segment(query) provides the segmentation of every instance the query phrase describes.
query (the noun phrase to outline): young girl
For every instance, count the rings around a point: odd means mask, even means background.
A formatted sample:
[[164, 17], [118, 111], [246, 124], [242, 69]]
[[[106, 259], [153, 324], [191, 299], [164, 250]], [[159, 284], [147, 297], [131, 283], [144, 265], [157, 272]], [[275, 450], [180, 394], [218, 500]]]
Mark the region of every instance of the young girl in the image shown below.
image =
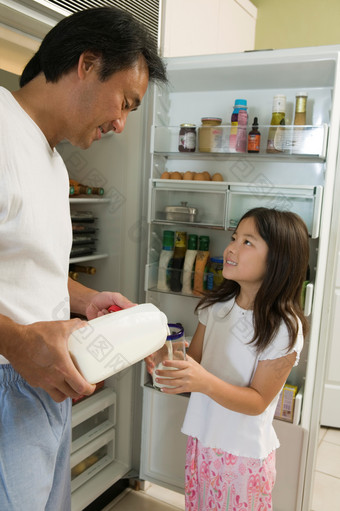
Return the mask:
[[[275, 451], [279, 443], [272, 424], [279, 394], [293, 366], [297, 365], [307, 326], [300, 304], [302, 285], [306, 275], [309, 254], [308, 231], [302, 219], [293, 213], [257, 207], [247, 212], [240, 221], [224, 253], [223, 282], [217, 291], [202, 298], [198, 306], [199, 322], [185, 361], [164, 361], [165, 366], [178, 368], [175, 379], [161, 381], [175, 388], [162, 389], [165, 394], [192, 392], [182, 430], [188, 436], [185, 473], [185, 488], [186, 510], [198, 511], [213, 510], [263, 511], [272, 510], [271, 494], [275, 480]], [[158, 370], [156, 375], [174, 378], [174, 371]]]

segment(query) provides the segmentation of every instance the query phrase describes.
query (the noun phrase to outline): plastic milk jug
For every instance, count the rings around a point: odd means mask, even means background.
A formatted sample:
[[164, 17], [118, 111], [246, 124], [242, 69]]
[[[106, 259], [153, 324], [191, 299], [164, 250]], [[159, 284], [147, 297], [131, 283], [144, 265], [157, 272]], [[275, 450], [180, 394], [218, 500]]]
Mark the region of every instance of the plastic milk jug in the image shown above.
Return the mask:
[[87, 381], [93, 384], [107, 378], [139, 361], [160, 349], [164, 344], [169, 333], [166, 315], [152, 304], [141, 304], [134, 307], [122, 310], [90, 320], [85, 327], [74, 331], [70, 336], [68, 342], [69, 351], [76, 366]]

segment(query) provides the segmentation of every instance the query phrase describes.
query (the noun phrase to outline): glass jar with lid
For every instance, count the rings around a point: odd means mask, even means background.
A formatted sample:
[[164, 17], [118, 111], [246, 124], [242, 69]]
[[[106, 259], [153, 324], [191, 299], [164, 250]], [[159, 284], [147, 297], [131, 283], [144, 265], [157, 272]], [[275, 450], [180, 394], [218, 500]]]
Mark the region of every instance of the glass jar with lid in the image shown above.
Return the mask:
[[196, 148], [196, 125], [189, 123], [180, 124], [179, 138], [178, 147], [179, 152], [194, 152]]
[[223, 147], [223, 128], [221, 127], [222, 119], [217, 117], [203, 117], [201, 120], [201, 125], [198, 131], [198, 143], [200, 152], [221, 152]]

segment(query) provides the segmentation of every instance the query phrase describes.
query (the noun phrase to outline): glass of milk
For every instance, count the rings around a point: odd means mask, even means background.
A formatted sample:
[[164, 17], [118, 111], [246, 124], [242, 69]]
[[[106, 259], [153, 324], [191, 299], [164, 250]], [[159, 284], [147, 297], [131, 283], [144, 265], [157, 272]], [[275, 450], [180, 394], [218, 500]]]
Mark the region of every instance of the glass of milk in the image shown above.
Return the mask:
[[157, 378], [162, 380], [162, 376], [156, 375], [156, 370], [166, 369], [167, 370], [178, 370], [175, 368], [169, 367], [165, 367], [162, 362], [165, 360], [185, 360], [186, 356], [186, 346], [183, 326], [179, 323], [169, 323], [168, 325], [170, 332], [163, 347], [153, 354], [153, 358], [155, 366], [153, 373], [153, 385], [156, 389], [167, 388], [172, 388], [172, 386], [163, 384], [155, 381]]

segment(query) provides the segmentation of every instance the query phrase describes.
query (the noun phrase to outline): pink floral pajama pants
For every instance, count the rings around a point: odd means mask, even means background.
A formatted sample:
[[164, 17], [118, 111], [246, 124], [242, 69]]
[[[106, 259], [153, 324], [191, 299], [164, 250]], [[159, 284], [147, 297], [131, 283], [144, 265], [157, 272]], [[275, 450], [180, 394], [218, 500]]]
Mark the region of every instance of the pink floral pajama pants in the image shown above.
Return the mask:
[[185, 475], [185, 511], [273, 511], [271, 494], [275, 481], [276, 472], [275, 465], [275, 450], [264, 460], [235, 456], [219, 449], [206, 448], [195, 438], [189, 436], [187, 441]]

